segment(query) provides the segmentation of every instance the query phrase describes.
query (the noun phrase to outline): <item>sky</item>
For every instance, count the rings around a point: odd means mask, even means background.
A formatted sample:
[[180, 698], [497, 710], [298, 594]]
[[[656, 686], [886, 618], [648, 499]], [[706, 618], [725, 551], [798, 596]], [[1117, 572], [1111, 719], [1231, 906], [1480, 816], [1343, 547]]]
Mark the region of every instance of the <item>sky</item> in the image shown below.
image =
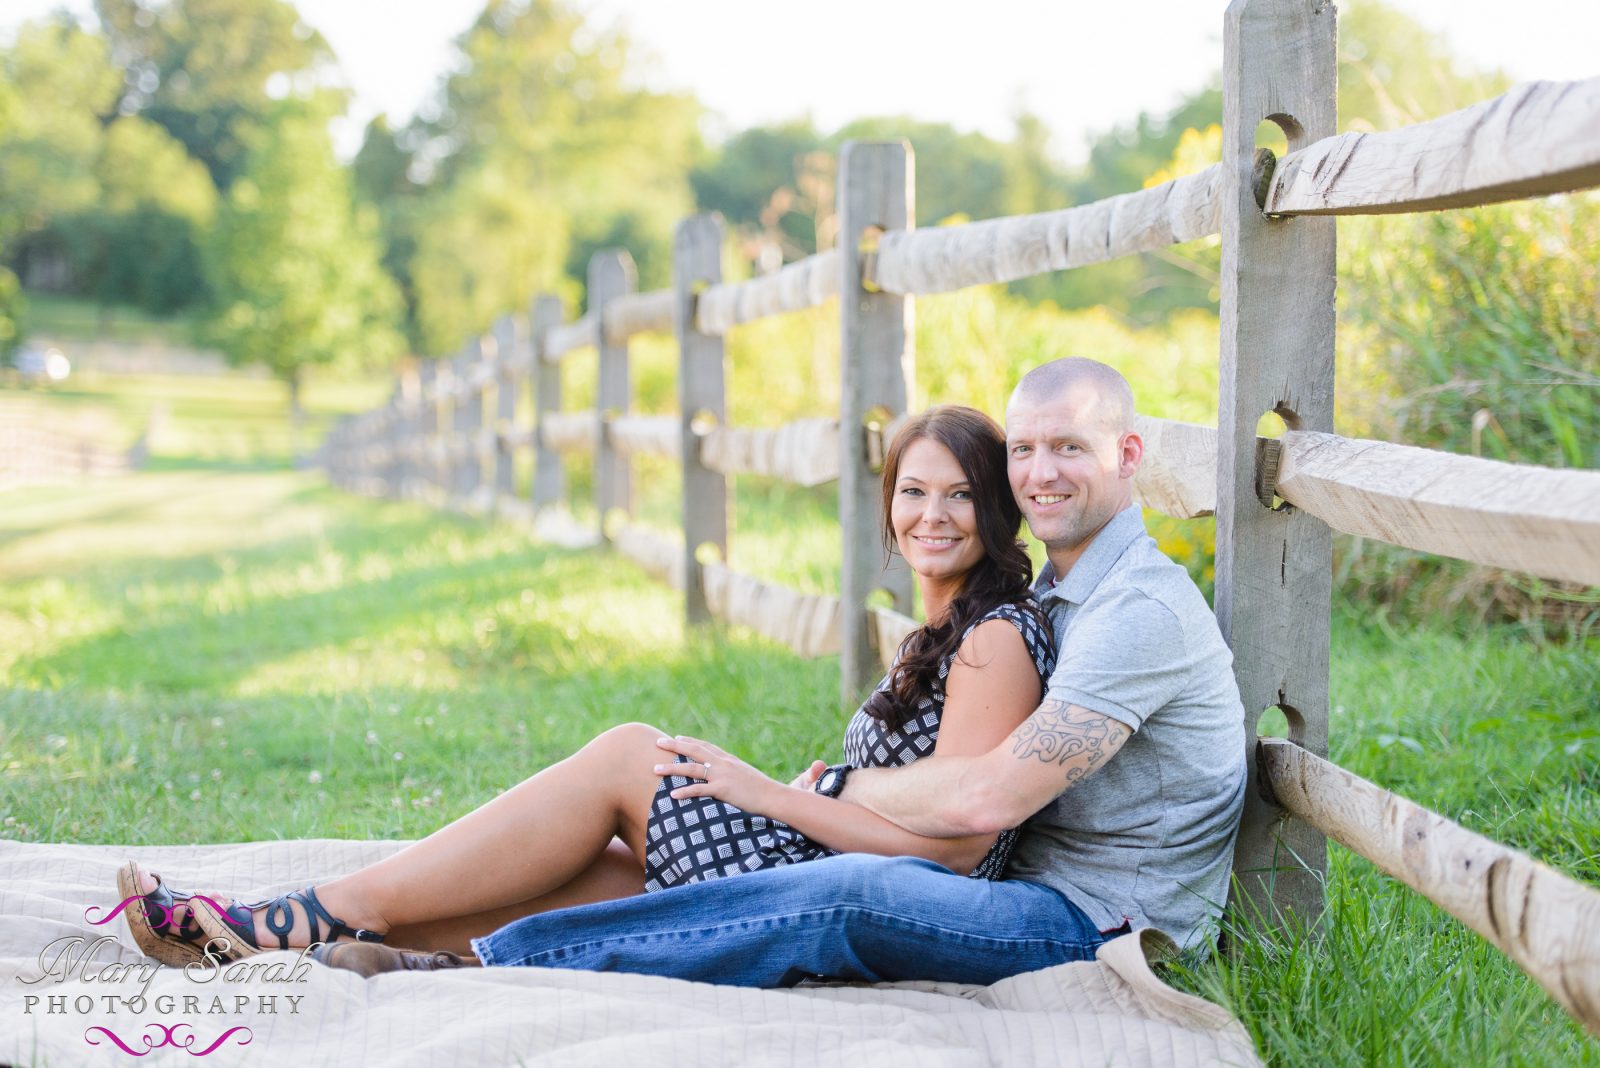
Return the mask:
[[[809, 0], [804, 5], [755, 0], [577, 0], [599, 25], [621, 24], [652, 59], [643, 72], [650, 87], [691, 91], [715, 113], [711, 134], [808, 115], [824, 133], [862, 114], [903, 114], [1009, 140], [1013, 115], [1023, 108], [1041, 116], [1054, 134], [1053, 151], [1066, 163], [1082, 159], [1091, 137], [1146, 110], [1163, 111], [1220, 67], [1223, 0], [1123, 0], [1110, 4], [1077, 0], [919, 0]], [[352, 154], [367, 120], [381, 111], [399, 126], [432, 94], [452, 59], [452, 43], [482, 8], [482, 0], [296, 0], [303, 18], [327, 37], [355, 94], [350, 118], [335, 130], [342, 152]], [[1390, 0], [1444, 39], [1453, 52], [1472, 66], [1503, 69], [1519, 80], [1574, 80], [1600, 75], [1600, 2], [1589, 0]], [[58, 6], [89, 13], [91, 0], [0, 0], [0, 36]], [[1341, 0], [1345, 11], [1363, 0]]]

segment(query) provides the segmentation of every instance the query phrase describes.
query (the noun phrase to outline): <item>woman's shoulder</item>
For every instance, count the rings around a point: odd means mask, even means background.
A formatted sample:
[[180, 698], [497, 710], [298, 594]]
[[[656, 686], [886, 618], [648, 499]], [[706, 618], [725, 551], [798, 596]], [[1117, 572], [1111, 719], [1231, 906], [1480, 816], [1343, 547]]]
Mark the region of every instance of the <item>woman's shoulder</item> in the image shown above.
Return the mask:
[[1041, 676], [1048, 676], [1055, 668], [1056, 652], [1050, 624], [1035, 600], [1030, 596], [996, 605], [973, 621], [964, 632], [960, 644], [963, 649], [973, 643], [984, 644], [991, 642], [1014, 641], [1013, 633], [1020, 638]]

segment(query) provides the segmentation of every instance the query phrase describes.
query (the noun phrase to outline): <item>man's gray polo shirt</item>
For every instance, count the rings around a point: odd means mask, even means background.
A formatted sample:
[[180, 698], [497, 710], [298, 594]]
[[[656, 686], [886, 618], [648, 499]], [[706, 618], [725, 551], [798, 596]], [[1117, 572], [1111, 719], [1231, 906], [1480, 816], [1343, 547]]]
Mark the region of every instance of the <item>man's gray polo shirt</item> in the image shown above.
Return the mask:
[[1159, 927], [1184, 944], [1193, 943], [1224, 904], [1245, 783], [1243, 712], [1228, 650], [1212, 612], [1185, 570], [1164, 555], [1145, 532], [1140, 509], [1135, 505], [1112, 517], [1058, 585], [1047, 566], [1035, 589], [1052, 622], [1060, 656], [1045, 697], [1103, 714], [1129, 727], [1135, 733], [1104, 766], [1054, 800], [1027, 822], [1006, 876], [1044, 883], [1064, 893], [1104, 931], [1131, 924]]

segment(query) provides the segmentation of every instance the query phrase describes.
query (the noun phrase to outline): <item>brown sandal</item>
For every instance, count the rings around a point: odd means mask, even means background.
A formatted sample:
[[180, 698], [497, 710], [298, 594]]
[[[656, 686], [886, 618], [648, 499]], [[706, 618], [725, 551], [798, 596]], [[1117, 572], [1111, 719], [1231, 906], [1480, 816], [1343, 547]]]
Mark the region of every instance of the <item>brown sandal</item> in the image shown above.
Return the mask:
[[[141, 866], [135, 861], [130, 861], [117, 872], [118, 893], [126, 905], [123, 912], [134, 941], [141, 951], [165, 965], [179, 967], [204, 959], [204, 948], [210, 938], [200, 922], [201, 908], [191, 901], [209, 899], [205, 895], [191, 894], [168, 887], [158, 874], [150, 873], [157, 883], [155, 889], [146, 893], [140, 889]], [[181, 922], [173, 922], [173, 910], [182, 905], [188, 909]]]

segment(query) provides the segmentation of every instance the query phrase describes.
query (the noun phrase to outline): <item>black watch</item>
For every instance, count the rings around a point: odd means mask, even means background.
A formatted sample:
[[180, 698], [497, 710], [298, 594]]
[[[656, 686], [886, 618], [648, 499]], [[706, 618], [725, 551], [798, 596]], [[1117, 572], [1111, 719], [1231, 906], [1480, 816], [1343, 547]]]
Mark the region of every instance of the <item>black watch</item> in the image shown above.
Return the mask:
[[824, 797], [837, 798], [844, 788], [848, 773], [853, 770], [853, 766], [849, 764], [836, 764], [828, 767], [818, 778], [814, 784], [813, 790]]

